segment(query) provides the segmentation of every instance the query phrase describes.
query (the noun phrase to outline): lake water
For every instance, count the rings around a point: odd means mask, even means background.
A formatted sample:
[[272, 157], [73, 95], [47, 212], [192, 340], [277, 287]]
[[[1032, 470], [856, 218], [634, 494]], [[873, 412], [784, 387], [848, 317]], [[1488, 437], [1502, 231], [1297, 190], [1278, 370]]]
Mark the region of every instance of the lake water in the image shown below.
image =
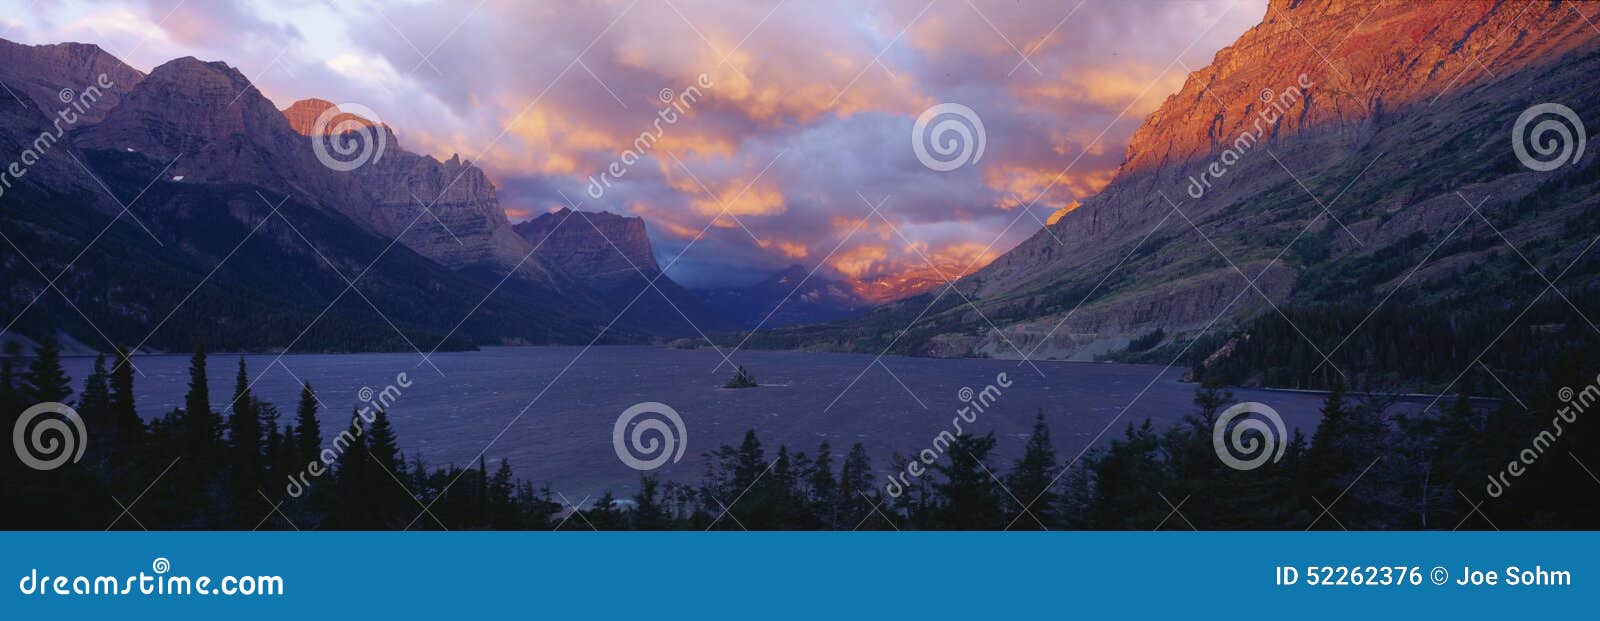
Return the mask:
[[[965, 387], [980, 393], [1004, 372], [1010, 385], [967, 428], [997, 434], [999, 465], [1006, 467], [1019, 454], [1036, 411], [1044, 411], [1061, 459], [1069, 459], [1092, 442], [1105, 443], [1147, 416], [1164, 427], [1191, 411], [1195, 385], [1179, 382], [1184, 369], [1142, 365], [1040, 362], [1037, 369], [1006, 360], [912, 358], [820, 353], [751, 351], [734, 356], [762, 385], [737, 391], [720, 388], [732, 373], [716, 351], [614, 346], [493, 348], [472, 352], [434, 354], [430, 367], [416, 354], [245, 355], [257, 396], [276, 403], [286, 423], [292, 420], [301, 380], [311, 381], [326, 409], [321, 413], [326, 441], [361, 402], [362, 388], [381, 391], [404, 372], [409, 382], [390, 409], [404, 452], [435, 465], [472, 462], [482, 450], [492, 469], [500, 459], [509, 459], [521, 478], [542, 482], [573, 499], [608, 489], [626, 497], [636, 488], [639, 473], [620, 461], [612, 442], [613, 427], [622, 411], [639, 402], [661, 402], [678, 411], [686, 427], [687, 445], [681, 461], [664, 465], [656, 472], [668, 479], [695, 481], [705, 472], [704, 453], [724, 444], [738, 444], [746, 430], [755, 429], [771, 459], [780, 443], [811, 454], [823, 438], [832, 442], [836, 467], [852, 443], [863, 442], [880, 471], [880, 484], [893, 450], [909, 456], [931, 446], [934, 436], [952, 427]], [[136, 401], [146, 419], [181, 406], [186, 389], [188, 356], [137, 356]], [[1290, 428], [1314, 429], [1320, 395], [1235, 389], [1235, 401], [1260, 401], [1279, 411]], [[213, 407], [225, 408], [232, 393], [238, 355], [212, 355], [209, 376]], [[67, 359], [68, 370], [80, 386], [91, 360]]]

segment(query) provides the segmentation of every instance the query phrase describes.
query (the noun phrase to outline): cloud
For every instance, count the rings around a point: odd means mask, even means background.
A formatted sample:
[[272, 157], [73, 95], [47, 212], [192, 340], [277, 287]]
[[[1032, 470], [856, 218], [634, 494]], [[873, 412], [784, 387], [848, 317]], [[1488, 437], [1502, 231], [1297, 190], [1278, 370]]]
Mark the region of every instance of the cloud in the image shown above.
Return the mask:
[[[76, 40], [100, 42], [142, 70], [183, 54], [236, 65], [282, 108], [303, 97], [363, 103], [395, 129], [405, 148], [444, 158], [455, 152], [485, 168], [498, 187], [509, 218], [522, 219], [568, 204], [646, 217], [659, 257], [674, 277], [694, 287], [750, 283], [796, 261], [878, 293], [968, 270], [1027, 238], [1051, 214], [1098, 191], [1109, 181], [1141, 119], [1181, 86], [1184, 77], [1261, 18], [1265, 0], [1029, 3], [995, 0], [929, 3], [924, 0], [847, 0], [720, 2], [714, 0], [438, 3], [405, 0], [185, 2], [154, 0], [43, 3], [30, 13], [15, 0], [0, 0], [0, 14], [28, 15], [10, 36], [32, 43]], [[959, 102], [977, 111], [986, 129], [986, 154], [976, 164], [941, 173], [922, 166], [911, 150], [912, 125], [922, 110], [941, 102]], [[637, 159], [599, 201], [589, 198], [585, 187], [630, 149]], [[663, 121], [667, 108], [704, 80], [699, 96]], [[642, 133], [652, 135], [646, 149], [635, 148]]]

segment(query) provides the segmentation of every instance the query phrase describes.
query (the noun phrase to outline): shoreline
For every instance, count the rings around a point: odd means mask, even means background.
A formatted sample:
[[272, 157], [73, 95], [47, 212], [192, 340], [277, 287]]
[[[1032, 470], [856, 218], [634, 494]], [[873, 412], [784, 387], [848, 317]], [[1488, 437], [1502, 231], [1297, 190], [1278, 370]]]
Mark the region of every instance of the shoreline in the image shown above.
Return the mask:
[[[392, 355], [415, 356], [419, 352], [395, 351], [352, 352], [307, 352], [285, 353], [273, 351], [245, 352], [208, 352], [207, 357], [264, 356], [299, 357], [310, 356], [373, 356]], [[574, 348], [585, 348], [576, 344], [557, 344], [553, 345], [497, 345], [480, 347], [474, 350], [447, 351], [441, 350], [432, 354], [477, 353], [507, 350], [524, 350]], [[1009, 358], [912, 356], [900, 354], [885, 354], [881, 357], [936, 361], [1016, 362], [1021, 365], [1022, 359]], [[1031, 361], [1037, 364], [1142, 367], [1156, 367], [1162, 365], [1103, 361], [1081, 360], [1042, 359]], [[1387, 394], [1348, 391], [1347, 395], [1353, 397], [1378, 396], [1391, 396], [1410, 401], [1426, 399], [1443, 401], [1456, 395], [1412, 392]], [[1224, 388], [1237, 391], [1256, 391], [1314, 395], [1328, 395], [1330, 390], [1231, 385]], [[870, 354], [851, 352], [821, 352], [797, 349], [785, 350], [772, 350], [762, 349], [749, 352], [792, 354], [821, 354], [851, 356], [871, 356]], [[618, 348], [679, 349], [666, 345], [640, 344], [607, 344], [589, 346], [588, 348]], [[192, 353], [155, 352], [135, 354], [134, 358], [190, 357]], [[1469, 401], [1480, 403], [1498, 403], [1502, 397], [1467, 395]], [[92, 359], [101, 354], [63, 354], [62, 360]], [[1169, 370], [1181, 370], [1187, 368], [1171, 365]], [[1193, 384], [1179, 379], [1178, 384]], [[702, 348], [692, 348], [687, 351], [697, 351]]]

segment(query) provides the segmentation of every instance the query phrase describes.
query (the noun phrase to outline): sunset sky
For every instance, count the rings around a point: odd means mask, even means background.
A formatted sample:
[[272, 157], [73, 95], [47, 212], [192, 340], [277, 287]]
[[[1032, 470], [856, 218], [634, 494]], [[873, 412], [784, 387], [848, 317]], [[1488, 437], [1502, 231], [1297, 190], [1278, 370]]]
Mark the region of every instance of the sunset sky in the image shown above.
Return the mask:
[[[0, 37], [26, 43], [95, 42], [143, 72], [180, 55], [223, 61], [242, 70], [280, 109], [303, 97], [362, 104], [395, 129], [404, 148], [445, 158], [456, 152], [488, 171], [513, 222], [567, 205], [646, 217], [663, 266], [695, 241], [668, 273], [688, 286], [749, 284], [789, 264], [826, 265], [823, 274], [866, 280], [938, 272], [952, 276], [973, 269], [1035, 232], [1052, 213], [1099, 190], [1120, 163], [1128, 138], [1147, 113], [1265, 13], [1265, 1], [1066, 0], [1057, 2], [929, 0], [676, 0], [388, 2], [115, 0], [104, 2], [0, 0]], [[923, 110], [945, 101], [967, 105], [981, 117], [987, 141], [981, 161], [945, 173], [923, 167], [911, 149], [912, 126]], [[712, 84], [684, 118], [665, 128], [660, 142], [598, 201], [584, 188], [655, 122], [662, 99], [694, 85], [702, 72]]]

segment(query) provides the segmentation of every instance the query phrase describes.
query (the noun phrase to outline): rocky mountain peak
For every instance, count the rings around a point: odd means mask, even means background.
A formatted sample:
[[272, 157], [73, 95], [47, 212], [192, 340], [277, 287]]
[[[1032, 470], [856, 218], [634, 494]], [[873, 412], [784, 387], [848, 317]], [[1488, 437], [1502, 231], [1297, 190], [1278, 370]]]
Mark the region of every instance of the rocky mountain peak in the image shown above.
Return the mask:
[[[939, 355], [1020, 355], [1086, 359], [1116, 350], [1156, 329], [1185, 338], [1246, 322], [1279, 308], [1384, 299], [1385, 288], [1371, 284], [1332, 286], [1318, 278], [1336, 265], [1359, 273], [1373, 255], [1399, 265], [1417, 265], [1462, 216], [1463, 196], [1490, 197], [1485, 216], [1524, 227], [1503, 234], [1522, 245], [1570, 229], [1558, 223], [1584, 207], [1577, 199], [1548, 200], [1555, 190], [1546, 190], [1540, 213], [1517, 207], [1538, 183], [1512, 154], [1507, 138], [1520, 112], [1542, 102], [1562, 102], [1576, 110], [1592, 110], [1597, 34], [1581, 4], [1568, 2], [1271, 0], [1262, 21], [1217, 53], [1210, 64], [1192, 71], [1179, 91], [1166, 99], [1131, 137], [1125, 161], [1106, 188], [958, 284], [989, 317], [1007, 317], [998, 330], [960, 309], [933, 315], [926, 332], [903, 340], [919, 351]], [[1415, 289], [1435, 280], [1448, 290], [1453, 267], [1487, 260], [1470, 247], [1441, 249], [1408, 284]], [[1472, 220], [1458, 235], [1474, 235]]]
[[562, 208], [515, 225], [514, 229], [525, 241], [538, 247], [538, 256], [567, 273], [582, 279], [603, 279], [613, 277], [631, 277], [641, 270], [653, 276], [661, 270], [654, 257], [644, 219], [605, 212], [580, 212]]
[[371, 121], [352, 113], [339, 112], [328, 119], [320, 130], [316, 126], [318, 120], [329, 110], [336, 110], [336, 104], [327, 100], [312, 98], [298, 101], [282, 111], [284, 115], [296, 132], [306, 136], [325, 135], [331, 130], [349, 131], [354, 128], [366, 128], [374, 125]]
[[288, 180], [297, 176], [294, 163], [303, 163], [309, 154], [296, 153], [294, 134], [281, 114], [251, 84], [239, 70], [221, 62], [204, 62], [190, 56], [163, 63], [136, 85], [102, 123], [90, 131], [81, 142], [83, 147], [121, 151], [132, 150], [165, 162], [184, 154], [182, 165], [186, 178], [210, 180]]
[[1284, 138], [1309, 128], [1358, 135], [1369, 133], [1388, 113], [1405, 106], [1428, 103], [1442, 93], [1470, 88], [1533, 62], [1558, 56], [1590, 41], [1585, 19], [1561, 3], [1532, 3], [1491, 1], [1354, 3], [1337, 0], [1272, 0], [1262, 21], [1216, 55], [1212, 63], [1191, 73], [1182, 88], [1149, 116], [1130, 141], [1121, 173], [1153, 169], [1226, 149], [1244, 133], [1261, 142]]
[[53, 114], [69, 105], [62, 102], [63, 97], [80, 101], [92, 87], [99, 97], [84, 103], [77, 125], [81, 127], [98, 123], [119, 104], [123, 96], [146, 76], [93, 44], [65, 43], [46, 45], [23, 45], [0, 38], [0, 80], [17, 94], [30, 100], [47, 114]]

